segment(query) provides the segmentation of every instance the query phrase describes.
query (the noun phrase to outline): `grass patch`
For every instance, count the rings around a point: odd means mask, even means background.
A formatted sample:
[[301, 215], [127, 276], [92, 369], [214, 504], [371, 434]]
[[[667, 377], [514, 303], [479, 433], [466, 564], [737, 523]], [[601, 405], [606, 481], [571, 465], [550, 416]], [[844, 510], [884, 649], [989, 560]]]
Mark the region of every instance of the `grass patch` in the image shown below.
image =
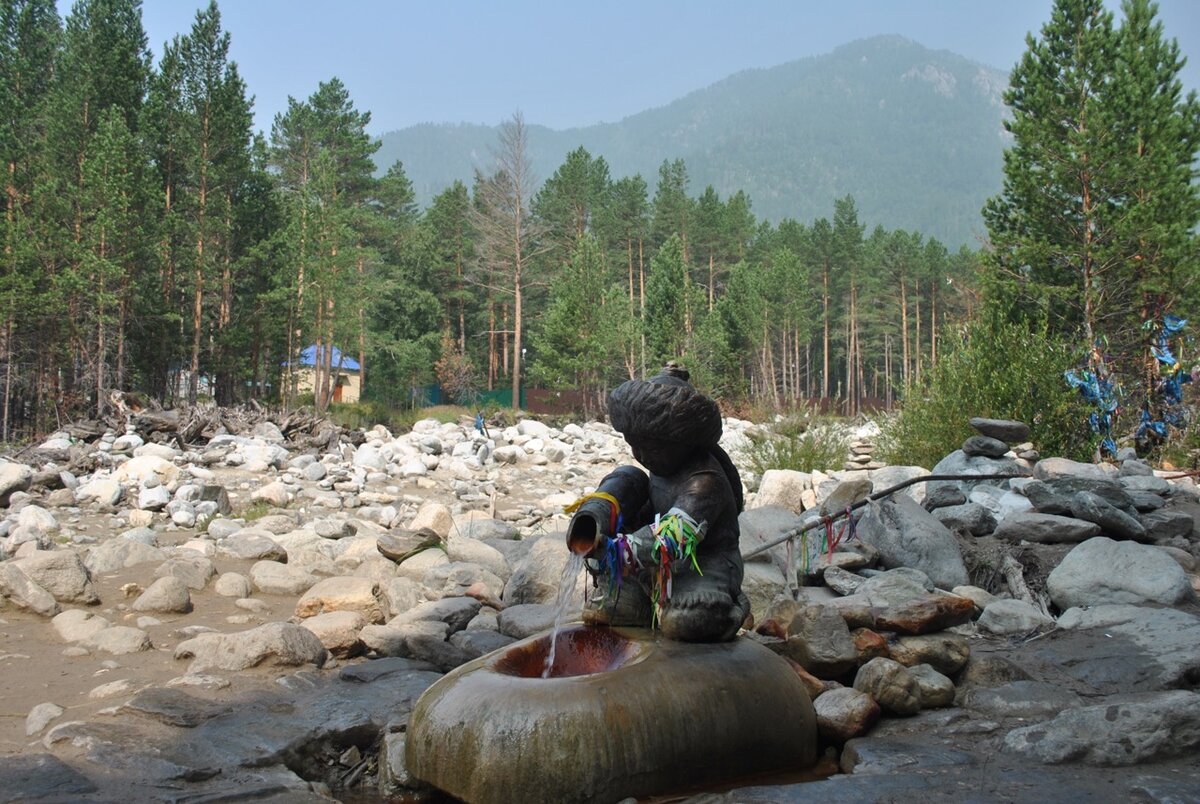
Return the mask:
[[268, 515], [272, 511], [272, 506], [267, 502], [263, 500], [255, 500], [248, 504], [245, 509], [241, 512], [241, 517], [248, 523], [262, 518]]
[[771, 426], [767, 433], [750, 433], [751, 446], [746, 453], [751, 470], [760, 475], [771, 468], [806, 472], [842, 469], [847, 457], [850, 443], [850, 428], [834, 419], [793, 413]]

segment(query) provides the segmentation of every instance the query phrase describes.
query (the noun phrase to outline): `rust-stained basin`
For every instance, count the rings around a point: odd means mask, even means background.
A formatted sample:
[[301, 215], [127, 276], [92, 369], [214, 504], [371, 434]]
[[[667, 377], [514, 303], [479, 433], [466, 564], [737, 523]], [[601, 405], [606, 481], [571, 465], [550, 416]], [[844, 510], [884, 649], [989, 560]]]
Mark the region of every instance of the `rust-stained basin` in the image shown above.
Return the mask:
[[412, 712], [406, 742], [406, 764], [411, 775], [471, 804], [495, 802], [613, 802], [629, 796], [645, 796], [710, 784], [754, 773], [802, 769], [816, 762], [816, 717], [804, 687], [784, 659], [749, 639], [717, 644], [676, 643], [648, 630], [576, 625], [560, 631], [552, 676], [541, 678], [550, 634], [536, 635], [457, 668], [425, 691]]

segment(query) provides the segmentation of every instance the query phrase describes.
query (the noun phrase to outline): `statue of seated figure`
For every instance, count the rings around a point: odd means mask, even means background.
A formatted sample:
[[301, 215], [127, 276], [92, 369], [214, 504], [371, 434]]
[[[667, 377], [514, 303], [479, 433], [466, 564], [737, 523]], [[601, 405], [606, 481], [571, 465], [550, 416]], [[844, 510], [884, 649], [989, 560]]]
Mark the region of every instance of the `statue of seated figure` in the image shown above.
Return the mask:
[[739, 550], [738, 515], [744, 506], [739, 473], [718, 443], [723, 425], [717, 405], [690, 385], [688, 371], [670, 363], [662, 373], [647, 381], [631, 380], [612, 390], [607, 401], [610, 423], [628, 441], [634, 456], [650, 473], [630, 465], [620, 466], [603, 479], [595, 492], [576, 502], [566, 536], [571, 551], [586, 555], [586, 565], [595, 580], [583, 618], [589, 623], [630, 626], [657, 625], [668, 638], [701, 643], [731, 640], [750, 613], [749, 603], [742, 591], [743, 563]]

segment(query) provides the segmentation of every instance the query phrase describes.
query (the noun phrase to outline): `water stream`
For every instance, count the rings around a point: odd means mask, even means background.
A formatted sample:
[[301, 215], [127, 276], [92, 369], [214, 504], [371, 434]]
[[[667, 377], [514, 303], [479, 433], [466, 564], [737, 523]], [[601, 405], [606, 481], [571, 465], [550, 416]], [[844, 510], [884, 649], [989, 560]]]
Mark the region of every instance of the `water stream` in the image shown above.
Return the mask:
[[550, 643], [542, 678], [549, 678], [553, 667], [559, 634], [568, 608], [571, 604], [577, 580], [584, 567], [584, 555], [572, 553], [565, 564], [557, 595], [554, 624], [550, 636]]

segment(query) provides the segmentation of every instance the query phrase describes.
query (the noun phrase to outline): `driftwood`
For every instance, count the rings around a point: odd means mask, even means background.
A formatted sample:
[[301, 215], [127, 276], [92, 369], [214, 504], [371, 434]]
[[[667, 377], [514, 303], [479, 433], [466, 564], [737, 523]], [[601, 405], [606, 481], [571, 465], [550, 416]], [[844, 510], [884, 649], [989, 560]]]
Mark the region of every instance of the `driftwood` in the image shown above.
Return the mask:
[[[341, 441], [356, 445], [366, 441], [362, 431], [349, 431], [311, 409], [287, 411], [268, 408], [255, 401], [236, 407], [219, 407], [210, 404], [165, 409], [155, 402], [132, 394], [113, 392], [109, 399], [111, 412], [102, 418], [90, 418], [73, 421], [59, 428], [75, 443], [67, 450], [39, 450], [35, 440], [9, 456], [40, 467], [51, 461], [78, 475], [95, 469], [94, 445], [106, 432], [134, 432], [147, 442], [170, 443], [183, 450], [202, 446], [219, 434], [250, 436], [263, 423], [272, 423], [293, 447], [326, 451], [336, 449]], [[50, 486], [56, 481], [47, 474], [42, 480], [44, 485]]]

